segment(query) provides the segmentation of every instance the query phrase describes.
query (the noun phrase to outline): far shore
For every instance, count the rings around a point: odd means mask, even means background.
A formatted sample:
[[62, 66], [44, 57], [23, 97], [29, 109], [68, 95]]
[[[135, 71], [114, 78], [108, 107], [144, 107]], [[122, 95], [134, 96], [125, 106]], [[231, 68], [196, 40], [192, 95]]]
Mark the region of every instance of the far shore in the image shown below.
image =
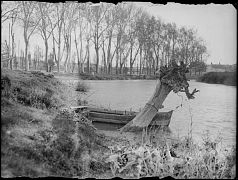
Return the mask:
[[222, 84], [232, 86], [236, 86], [237, 83], [236, 82], [237, 78], [236, 80], [236, 72], [211, 72], [207, 73], [197, 79], [198, 82], [201, 82], [213, 84]]
[[[78, 79], [85, 80], [154, 80], [158, 79], [158, 75], [123, 75], [117, 74], [119, 75], [114, 74], [110, 75], [106, 74], [95, 74], [81, 73], [80, 75], [77, 73], [62, 73], [54, 72], [53, 74], [57, 77], [65, 77], [75, 79], [80, 78]], [[197, 79], [202, 75], [191, 75], [187, 74], [187, 79], [191, 80], [195, 80]]]
[[[54, 76], [62, 78], [62, 77], [67, 78], [73, 79], [88, 80], [154, 80], [158, 79], [158, 75], [118, 75], [114, 74], [110, 75], [106, 74], [95, 74], [81, 73], [80, 75], [77, 73], [63, 73], [53, 72]], [[214, 84], [221, 84], [233, 86], [236, 86], [236, 72], [207, 72], [209, 73], [195, 74], [190, 75], [189, 72], [186, 76], [188, 80], [194, 80], [200, 82]]]

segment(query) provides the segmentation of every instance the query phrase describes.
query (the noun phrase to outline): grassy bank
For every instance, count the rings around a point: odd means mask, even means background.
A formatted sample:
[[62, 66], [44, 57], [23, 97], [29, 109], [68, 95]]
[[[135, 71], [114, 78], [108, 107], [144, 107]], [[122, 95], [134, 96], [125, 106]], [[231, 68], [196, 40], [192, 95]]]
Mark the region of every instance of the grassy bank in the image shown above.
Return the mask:
[[220, 84], [236, 86], [236, 72], [210, 72], [205, 74], [199, 78], [198, 79], [199, 82], [211, 83], [216, 84]]
[[209, 139], [209, 135], [204, 140], [204, 146], [199, 146], [190, 139], [186, 137], [182, 138], [172, 137], [162, 130], [158, 132], [149, 132], [148, 134], [138, 133], [124, 133], [96, 130], [90, 121], [80, 118], [66, 107], [78, 104], [79, 100], [77, 96], [78, 91], [86, 91], [84, 84], [66, 85], [51, 75], [46, 75], [39, 72], [34, 72], [12, 71], [2, 69], [2, 78], [6, 83], [2, 84], [1, 95], [1, 177], [8, 177], [24, 176], [33, 177], [56, 176], [86, 178], [84, 177], [103, 178], [111, 178], [115, 176], [125, 178], [139, 178], [149, 176], [165, 177], [170, 176], [177, 178], [235, 178], [236, 156], [236, 152], [235, 148], [229, 149], [224, 149], [219, 146], [220, 141]]
[[[1, 96], [1, 177], [11, 177], [24, 176], [31, 177], [54, 176], [72, 177], [75, 176], [81, 177], [85, 174], [83, 164], [87, 161], [83, 157], [96, 147], [95, 153], [99, 149], [100, 141], [100, 137], [90, 125], [81, 122], [76, 129], [76, 118], [73, 112], [62, 111], [61, 109], [69, 106], [77, 104], [75, 93], [75, 87], [67, 86], [56, 79], [51, 75], [46, 75], [40, 72], [35, 72], [13, 71], [2, 69], [1, 79], [2, 83]], [[90, 164], [97, 164], [97, 160], [94, 159]], [[100, 169], [94, 171], [100, 171]], [[73, 99], [75, 103], [73, 104]]]

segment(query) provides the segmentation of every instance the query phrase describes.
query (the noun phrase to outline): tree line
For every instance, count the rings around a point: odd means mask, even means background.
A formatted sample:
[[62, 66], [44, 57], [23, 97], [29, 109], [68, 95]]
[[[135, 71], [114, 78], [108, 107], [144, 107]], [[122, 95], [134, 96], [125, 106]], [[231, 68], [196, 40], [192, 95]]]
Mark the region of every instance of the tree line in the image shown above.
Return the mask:
[[[179, 27], [174, 23], [166, 23], [160, 18], [151, 15], [143, 9], [139, 8], [132, 3], [118, 3], [117, 5], [106, 3], [98, 3], [100, 4], [71, 2], [61, 3], [52, 3], [29, 1], [14, 1], [10, 2], [2, 2], [1, 21], [2, 25], [9, 23], [9, 42], [2, 43], [2, 47], [4, 47], [12, 57], [16, 56], [16, 43], [14, 40], [14, 28], [17, 23], [23, 30], [23, 34], [25, 46], [21, 53], [23, 56], [24, 70], [29, 71], [29, 45], [31, 38], [36, 33], [40, 35], [44, 43], [44, 51], [42, 54], [42, 48], [38, 46], [35, 47], [33, 61], [36, 69], [40, 58], [44, 57], [45, 69], [49, 73], [52, 59], [55, 64], [59, 73], [60, 71], [60, 64], [63, 64], [64, 72], [68, 72], [77, 67], [79, 73], [90, 73], [92, 69], [92, 64], [95, 64], [95, 73], [115, 74], [124, 74], [126, 69], [128, 69], [128, 73], [133, 74], [133, 68], [137, 67], [138, 74], [153, 74], [162, 66], [168, 66], [175, 62], [182, 62], [199, 71], [203, 71], [205, 67], [205, 61], [208, 56], [206, 45], [202, 38], [198, 37], [196, 30], [185, 27]], [[12, 69], [13, 64], [12, 59], [9, 64]], [[51, 52], [51, 58], [49, 58], [49, 52]]]

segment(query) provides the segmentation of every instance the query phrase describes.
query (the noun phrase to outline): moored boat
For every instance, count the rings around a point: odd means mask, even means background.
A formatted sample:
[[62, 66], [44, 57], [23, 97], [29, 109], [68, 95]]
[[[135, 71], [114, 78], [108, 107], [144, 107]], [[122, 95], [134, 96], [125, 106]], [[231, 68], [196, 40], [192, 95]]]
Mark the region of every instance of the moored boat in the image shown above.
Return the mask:
[[[92, 122], [108, 124], [123, 125], [127, 124], [130, 121], [138, 114], [138, 112], [132, 111], [122, 111], [114, 110], [99, 108], [83, 106], [76, 106], [78, 107], [73, 107], [71, 108], [75, 110], [75, 112], [79, 112], [83, 110], [86, 112], [85, 114], [88, 119], [92, 120]], [[152, 126], [169, 126], [173, 111], [172, 109], [171, 111], [165, 112], [159, 112], [155, 115], [150, 124]]]

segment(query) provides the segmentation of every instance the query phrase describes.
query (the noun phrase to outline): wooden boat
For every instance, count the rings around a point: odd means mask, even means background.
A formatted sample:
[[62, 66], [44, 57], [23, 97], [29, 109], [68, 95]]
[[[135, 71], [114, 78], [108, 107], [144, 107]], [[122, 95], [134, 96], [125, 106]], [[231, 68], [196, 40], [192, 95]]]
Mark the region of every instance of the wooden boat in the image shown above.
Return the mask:
[[[138, 112], [132, 111], [125, 111], [111, 110], [107, 109], [90, 107], [84, 106], [80, 106], [76, 107], [72, 107], [75, 111], [76, 112], [84, 111], [87, 118], [91, 120], [93, 122], [120, 125], [124, 125], [128, 123], [130, 121], [136, 116]], [[168, 112], [160, 112], [156, 114], [150, 124], [152, 126], [169, 126], [173, 111], [172, 110]]]

